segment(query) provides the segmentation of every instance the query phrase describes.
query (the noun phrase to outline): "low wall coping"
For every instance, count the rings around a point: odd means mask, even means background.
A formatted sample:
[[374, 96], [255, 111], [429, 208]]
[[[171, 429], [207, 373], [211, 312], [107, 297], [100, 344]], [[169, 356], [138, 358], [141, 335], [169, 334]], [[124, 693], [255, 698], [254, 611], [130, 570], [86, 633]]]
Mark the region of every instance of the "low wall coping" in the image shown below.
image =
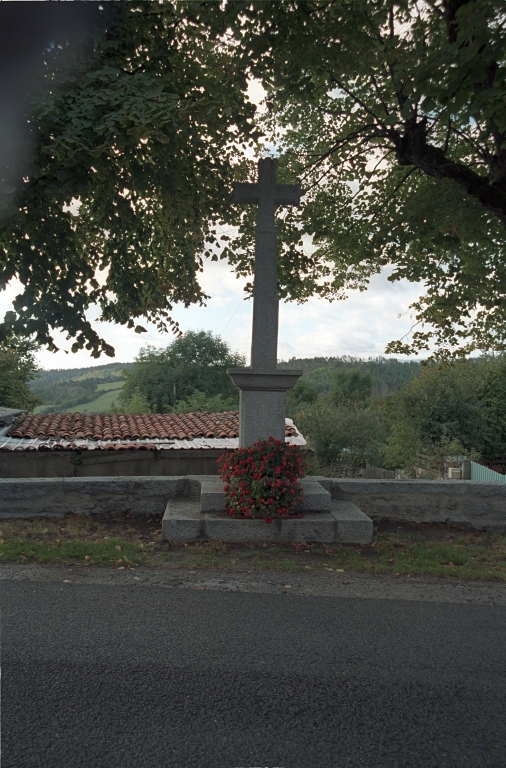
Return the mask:
[[[189, 475], [185, 476], [134, 476], [46, 478], [0, 478], [0, 518], [12, 517], [59, 516], [67, 514], [96, 514], [119, 515], [125, 512], [136, 514], [163, 514], [168, 500], [177, 498], [200, 499], [202, 484], [207, 481], [219, 485], [218, 478], [211, 475]], [[352, 503], [371, 519], [388, 519], [406, 522], [437, 522], [471, 526], [478, 529], [506, 530], [506, 484], [499, 482], [486, 482], [463, 480], [432, 481], [420, 480], [409, 481], [330, 478], [311, 476], [305, 479], [309, 485], [318, 481], [333, 499]]]

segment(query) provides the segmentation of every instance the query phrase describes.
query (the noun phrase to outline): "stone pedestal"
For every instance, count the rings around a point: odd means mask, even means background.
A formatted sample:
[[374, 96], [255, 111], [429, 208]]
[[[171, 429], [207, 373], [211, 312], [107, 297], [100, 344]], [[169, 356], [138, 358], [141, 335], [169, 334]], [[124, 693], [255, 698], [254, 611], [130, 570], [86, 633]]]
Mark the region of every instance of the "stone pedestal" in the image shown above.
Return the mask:
[[242, 448], [248, 447], [257, 441], [273, 437], [284, 442], [285, 436], [286, 391], [293, 387], [303, 372], [298, 370], [280, 370], [270, 373], [261, 373], [251, 369], [228, 369], [227, 373], [235, 385], [240, 391], [240, 422], [239, 445]]
[[200, 486], [200, 499], [193, 497], [170, 499], [167, 504], [162, 524], [163, 539], [168, 540], [190, 542], [207, 540], [234, 543], [318, 542], [325, 543], [371, 543], [373, 531], [372, 520], [352, 502], [331, 499], [331, 494], [314, 478], [305, 478], [300, 481], [303, 491], [303, 498], [295, 510], [304, 513], [301, 518], [275, 519], [270, 525], [261, 519], [236, 519], [227, 515], [225, 508], [226, 498], [222, 482], [218, 477], [200, 476], [196, 484]]

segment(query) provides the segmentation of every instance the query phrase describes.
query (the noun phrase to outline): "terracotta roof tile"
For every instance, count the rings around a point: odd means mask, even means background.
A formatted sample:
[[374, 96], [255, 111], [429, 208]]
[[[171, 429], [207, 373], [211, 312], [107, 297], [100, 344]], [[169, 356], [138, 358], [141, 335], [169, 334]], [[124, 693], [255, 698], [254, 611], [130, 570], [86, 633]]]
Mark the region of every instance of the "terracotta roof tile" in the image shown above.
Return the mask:
[[[105, 450], [154, 450], [164, 441], [174, 443], [174, 447], [182, 447], [178, 441], [189, 442], [189, 447], [211, 447], [205, 440], [211, 440], [212, 445], [220, 441], [227, 441], [223, 445], [230, 446], [229, 440], [237, 440], [239, 431], [239, 415], [236, 410], [217, 414], [203, 413], [173, 414], [128, 414], [122, 415], [110, 414], [54, 413], [43, 415], [21, 415], [14, 421], [3, 441], [1, 450], [10, 450], [9, 443], [13, 441], [17, 444], [15, 450], [22, 450], [26, 440], [27, 450], [59, 450], [98, 448]], [[285, 429], [285, 435], [296, 440], [301, 437], [296, 428], [287, 423]], [[30, 447], [30, 441], [35, 441], [36, 446]]]

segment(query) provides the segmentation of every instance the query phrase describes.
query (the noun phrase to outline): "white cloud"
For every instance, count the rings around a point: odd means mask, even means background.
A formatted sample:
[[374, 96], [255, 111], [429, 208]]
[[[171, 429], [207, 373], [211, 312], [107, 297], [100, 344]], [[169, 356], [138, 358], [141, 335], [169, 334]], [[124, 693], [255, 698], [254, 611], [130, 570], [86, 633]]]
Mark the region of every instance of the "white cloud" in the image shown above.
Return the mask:
[[[372, 278], [369, 289], [365, 292], [351, 291], [347, 300], [333, 303], [314, 298], [305, 304], [282, 304], [280, 308], [279, 358], [348, 355], [364, 357], [382, 355], [388, 342], [407, 333], [412, 323], [408, 310], [409, 305], [420, 296], [421, 285], [404, 282], [389, 283], [387, 270]], [[173, 314], [183, 330], [210, 330], [224, 338], [233, 350], [237, 350], [249, 357], [251, 339], [252, 301], [244, 301], [244, 279], [237, 279], [227, 263], [207, 261], [201, 277], [202, 288], [211, 296], [206, 307], [193, 306], [187, 309], [177, 306]], [[173, 339], [172, 335], [159, 333], [154, 326], [140, 321], [149, 331], [144, 334], [137, 334], [131, 329], [107, 323], [94, 323], [95, 328], [116, 350], [116, 360], [123, 362], [131, 361], [146, 343], [164, 347]], [[43, 350], [39, 355], [40, 364], [46, 368], [66, 368], [102, 364], [110, 360], [104, 357], [94, 361], [86, 350], [74, 354], [61, 351], [54, 354]], [[21, 288], [20, 283], [13, 283], [0, 296], [0, 316], [11, 307], [12, 300]], [[70, 350], [72, 342], [65, 339], [65, 334], [56, 333], [57, 343], [64, 349]], [[89, 312], [90, 319], [97, 316], [97, 310]]]

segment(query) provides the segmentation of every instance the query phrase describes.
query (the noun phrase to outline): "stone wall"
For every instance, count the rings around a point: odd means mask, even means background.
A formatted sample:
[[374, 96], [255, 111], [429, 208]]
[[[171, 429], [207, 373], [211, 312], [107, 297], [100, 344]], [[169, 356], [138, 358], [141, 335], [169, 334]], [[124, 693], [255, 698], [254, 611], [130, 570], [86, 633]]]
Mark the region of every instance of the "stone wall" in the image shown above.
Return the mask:
[[[43, 516], [62, 516], [66, 514], [102, 514], [112, 516], [124, 514], [163, 514], [168, 500], [172, 498], [199, 498], [202, 475], [192, 475], [176, 477], [117, 477], [0, 479], [0, 518]], [[506, 530], [506, 484], [468, 481], [403, 481], [318, 478], [307, 478], [317, 480], [331, 493], [332, 498], [351, 502], [372, 519], [387, 519], [411, 522], [437, 522], [467, 525], [480, 530]]]
[[372, 519], [387, 519], [411, 522], [444, 522], [470, 526], [480, 530], [506, 530], [506, 484], [458, 480], [431, 481], [417, 480], [402, 481], [396, 480], [366, 480], [317, 478], [331, 494], [332, 498], [350, 501], [355, 504]]
[[166, 478], [146, 477], [94, 478], [0, 479], [0, 519], [15, 517], [60, 517], [68, 514], [85, 515], [92, 513], [110, 516], [117, 516], [127, 513], [140, 515], [163, 514], [168, 500], [174, 498], [198, 496], [200, 492], [200, 483], [191, 477], [170, 477]]

